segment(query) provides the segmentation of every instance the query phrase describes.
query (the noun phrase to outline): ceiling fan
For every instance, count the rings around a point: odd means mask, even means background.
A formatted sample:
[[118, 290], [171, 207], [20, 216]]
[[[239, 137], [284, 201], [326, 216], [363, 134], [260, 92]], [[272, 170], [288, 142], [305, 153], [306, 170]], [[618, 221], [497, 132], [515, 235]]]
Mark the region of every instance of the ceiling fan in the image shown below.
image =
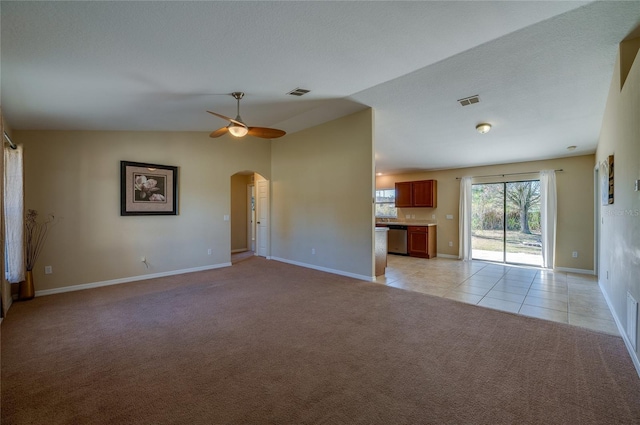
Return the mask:
[[234, 92], [230, 94], [237, 100], [237, 115], [235, 119], [232, 119], [224, 115], [209, 111], [207, 112], [230, 122], [227, 127], [222, 127], [210, 133], [210, 137], [216, 138], [228, 133], [236, 137], [242, 137], [248, 134], [255, 137], [270, 139], [277, 138], [285, 135], [287, 133], [283, 130], [261, 127], [248, 127], [242, 120], [239, 113], [239, 104], [244, 95], [244, 92]]

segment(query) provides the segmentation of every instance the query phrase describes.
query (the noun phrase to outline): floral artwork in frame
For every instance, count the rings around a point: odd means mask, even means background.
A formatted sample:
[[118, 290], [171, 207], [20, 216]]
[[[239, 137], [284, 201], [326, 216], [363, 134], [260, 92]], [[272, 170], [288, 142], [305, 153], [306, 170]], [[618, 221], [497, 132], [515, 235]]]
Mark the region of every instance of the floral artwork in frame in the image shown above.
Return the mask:
[[121, 161], [121, 216], [132, 215], [177, 215], [177, 167], [163, 165]]

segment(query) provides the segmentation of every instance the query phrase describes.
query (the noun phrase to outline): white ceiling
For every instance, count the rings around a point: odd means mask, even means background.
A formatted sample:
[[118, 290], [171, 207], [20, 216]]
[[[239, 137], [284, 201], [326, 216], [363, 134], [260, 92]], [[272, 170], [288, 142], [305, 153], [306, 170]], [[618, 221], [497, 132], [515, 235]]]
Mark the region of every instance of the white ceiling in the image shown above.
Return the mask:
[[[335, 2], [324, 1], [62, 2], [1, 2], [1, 102], [6, 121], [15, 129], [211, 131], [226, 123], [204, 112], [209, 110], [235, 117], [235, 100], [227, 94], [237, 90], [247, 93], [241, 104], [241, 116], [250, 125], [280, 128], [290, 133], [369, 107], [375, 108], [376, 169], [383, 172], [399, 172], [512, 162], [592, 153], [595, 149], [619, 42], [640, 24], [640, 1], [602, 2], [548, 1], [367, 1]], [[493, 123], [493, 131], [483, 136], [475, 132], [475, 124], [485, 121]], [[463, 108], [455, 100], [477, 94], [481, 103]], [[312, 91], [300, 99], [285, 94], [298, 86]], [[232, 143], [228, 135], [210, 143]], [[565, 149], [570, 145], [579, 146], [571, 153]]]

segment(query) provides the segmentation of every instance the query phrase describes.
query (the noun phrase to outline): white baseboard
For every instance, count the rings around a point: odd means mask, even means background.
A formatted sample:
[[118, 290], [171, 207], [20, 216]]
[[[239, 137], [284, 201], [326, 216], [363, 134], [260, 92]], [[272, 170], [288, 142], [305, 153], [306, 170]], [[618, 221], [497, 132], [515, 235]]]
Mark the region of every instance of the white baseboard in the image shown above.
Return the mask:
[[232, 264], [230, 262], [218, 264], [172, 271], [135, 276], [91, 283], [68, 286], [64, 287], [45, 290], [35, 291], [35, 297], [75, 291], [119, 284], [150, 279], [182, 274], [202, 271], [214, 269], [231, 266]]
[[458, 259], [460, 258], [456, 255], [445, 254], [438, 253], [436, 254], [436, 258], [438, 257], [452, 259]]
[[638, 375], [640, 378], [640, 360], [635, 352], [631, 343], [622, 324], [619, 320], [616, 314], [612, 304], [606, 292], [600, 283], [597, 283], [603, 295], [615, 322], [617, 326], [619, 332], [624, 342], [635, 368]]
[[595, 271], [593, 270], [580, 269], [561, 267], [557, 267], [553, 269], [556, 271], [572, 273], [580, 274], [595, 275]]
[[339, 270], [324, 267], [305, 263], [295, 261], [277, 257], [269, 257], [270, 259], [294, 265], [317, 270], [334, 274], [350, 277], [357, 279], [362, 280], [373, 282], [375, 281], [375, 276], [367, 276]]

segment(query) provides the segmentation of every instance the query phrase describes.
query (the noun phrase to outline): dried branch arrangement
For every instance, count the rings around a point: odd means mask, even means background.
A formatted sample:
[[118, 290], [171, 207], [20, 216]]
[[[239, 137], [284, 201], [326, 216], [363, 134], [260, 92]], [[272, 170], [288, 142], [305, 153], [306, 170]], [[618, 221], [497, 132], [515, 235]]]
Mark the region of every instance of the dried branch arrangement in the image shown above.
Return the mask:
[[49, 228], [54, 224], [55, 216], [51, 214], [48, 215], [46, 220], [41, 222], [37, 221], [38, 214], [37, 210], [29, 209], [26, 216], [25, 225], [26, 251], [25, 255], [26, 269], [28, 271], [32, 271], [46, 240]]

